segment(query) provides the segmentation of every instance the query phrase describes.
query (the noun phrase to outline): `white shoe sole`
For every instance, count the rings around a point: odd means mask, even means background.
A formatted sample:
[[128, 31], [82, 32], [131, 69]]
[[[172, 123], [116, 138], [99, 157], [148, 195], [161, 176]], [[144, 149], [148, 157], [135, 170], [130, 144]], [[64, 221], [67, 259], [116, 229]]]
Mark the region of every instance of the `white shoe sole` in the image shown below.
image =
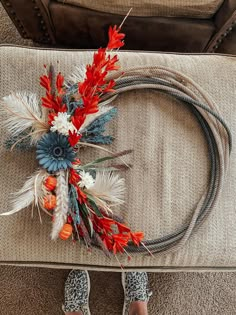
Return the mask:
[[90, 278], [89, 274], [87, 270], [85, 270], [85, 271], [87, 275], [88, 283], [88, 311], [89, 315], [91, 315], [90, 308], [89, 309], [89, 304], [90, 290], [91, 287]]
[[122, 272], [121, 276], [121, 280], [124, 292], [124, 301], [122, 315], [126, 315], [125, 312], [126, 308], [125, 295], [125, 272]]

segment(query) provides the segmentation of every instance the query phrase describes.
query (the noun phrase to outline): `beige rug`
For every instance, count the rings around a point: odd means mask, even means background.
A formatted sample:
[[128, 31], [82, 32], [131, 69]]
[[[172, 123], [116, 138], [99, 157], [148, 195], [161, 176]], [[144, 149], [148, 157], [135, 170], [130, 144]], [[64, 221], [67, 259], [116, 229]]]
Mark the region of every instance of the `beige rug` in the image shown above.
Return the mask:
[[[236, 315], [236, 276], [232, 273], [161, 273], [161, 274], [150, 274], [150, 284], [153, 291], [153, 296], [150, 301], [149, 314], [154, 315]], [[68, 271], [47, 269], [16, 267], [5, 266], [0, 268], [1, 275], [0, 280], [0, 315], [62, 315], [61, 306], [63, 299], [63, 287]], [[123, 296], [120, 280], [120, 273], [90, 272], [91, 278], [91, 293], [90, 304], [92, 315], [121, 315], [122, 310]]]
[[[154, 315], [158, 314], [163, 315], [236, 315], [236, 273], [163, 273], [161, 274], [149, 274], [150, 285], [154, 293], [149, 305], [149, 314]], [[57, 270], [47, 269], [0, 266], [0, 315], [62, 315], [61, 306], [63, 299], [63, 288], [65, 279], [69, 271], [65, 270]], [[91, 296], [91, 310], [93, 315], [116, 315], [121, 314], [123, 299], [123, 294], [120, 282], [120, 275], [116, 273], [90, 272], [92, 285]], [[0, 40], [0, 44], [8, 43], [31, 46], [33, 45], [32, 41], [22, 39], [0, 4], [0, 21], [1, 25]]]

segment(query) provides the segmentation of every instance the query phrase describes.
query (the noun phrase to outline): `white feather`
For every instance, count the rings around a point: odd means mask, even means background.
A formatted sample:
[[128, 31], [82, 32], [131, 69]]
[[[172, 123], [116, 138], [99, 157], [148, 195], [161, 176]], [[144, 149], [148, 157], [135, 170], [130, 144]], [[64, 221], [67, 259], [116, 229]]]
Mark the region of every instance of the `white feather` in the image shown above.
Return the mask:
[[86, 118], [79, 131], [82, 133], [86, 127], [90, 124], [96, 119], [102, 115], [106, 113], [114, 107], [110, 106], [107, 106], [103, 105], [105, 106], [100, 106], [98, 112], [97, 112], [93, 114], [87, 115]]
[[65, 83], [66, 87], [68, 87], [71, 85], [77, 84], [78, 83], [84, 81], [86, 74], [86, 66], [91, 63], [91, 61], [93, 58], [93, 52], [88, 52], [83, 58], [83, 63], [80, 64], [76, 66], [74, 66], [72, 74], [71, 74], [66, 78]]
[[70, 75], [66, 81], [68, 81], [68, 83], [66, 83], [66, 86], [77, 84], [79, 82], [80, 82], [84, 81], [86, 74], [86, 65], [79, 65], [81, 66], [77, 66], [74, 68], [74, 72], [71, 74]]
[[43, 170], [38, 170], [27, 180], [23, 186], [18, 192], [14, 193], [14, 196], [11, 202], [11, 206], [12, 210], [1, 214], [5, 216], [10, 215], [16, 213], [33, 204], [37, 205], [38, 200], [42, 195], [43, 194], [42, 189], [42, 183], [46, 172]]
[[67, 214], [69, 210], [69, 206], [68, 185], [68, 180], [66, 175], [66, 171], [62, 170], [58, 172], [57, 181], [56, 193], [57, 199], [57, 203], [56, 207], [54, 211], [54, 219], [52, 228], [51, 237], [52, 241], [57, 239], [60, 232], [66, 222], [67, 218]]
[[117, 174], [112, 173], [114, 172], [98, 172], [97, 171], [94, 185], [88, 190], [87, 191], [96, 197], [108, 202], [116, 204], [122, 204], [124, 201], [125, 186], [125, 182], [124, 178], [122, 178]]
[[9, 114], [9, 118], [6, 120], [5, 125], [6, 127], [13, 136], [17, 136], [27, 129], [32, 128], [33, 135], [32, 139], [36, 139], [39, 138], [35, 135], [38, 133], [42, 136], [42, 133], [46, 132], [48, 127], [45, 115], [42, 118], [42, 113], [38, 98], [36, 94], [24, 92], [17, 92], [3, 98], [3, 103], [1, 109]]

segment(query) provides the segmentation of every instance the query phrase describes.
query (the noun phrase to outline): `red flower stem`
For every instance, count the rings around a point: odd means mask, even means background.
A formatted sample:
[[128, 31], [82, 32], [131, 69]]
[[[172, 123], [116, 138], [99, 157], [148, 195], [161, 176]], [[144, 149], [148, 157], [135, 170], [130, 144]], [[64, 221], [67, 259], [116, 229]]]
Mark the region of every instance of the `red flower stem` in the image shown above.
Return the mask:
[[140, 242], [141, 245], [147, 250], [150, 255], [150, 256], [154, 257], [153, 253], [149, 250], [143, 242]]
[[[97, 228], [98, 230], [101, 230], [100, 226], [97, 225], [95, 221], [93, 221], [93, 226]], [[101, 231], [99, 231], [99, 232], [100, 232]]]
[[117, 80], [118, 80], [124, 76], [125, 72], [123, 72], [120, 74], [121, 75], [114, 79]]
[[[79, 94], [81, 95], [80, 99], [81, 98], [85, 95], [85, 93], [88, 87], [88, 84], [85, 89], [83, 94]], [[83, 80], [82, 84], [84, 82]]]
[[98, 84], [96, 84], [93, 89], [95, 90], [92, 92], [91, 98], [92, 97], [95, 95]]
[[128, 257], [129, 259], [129, 257], [132, 258], [132, 255], [127, 252], [125, 248], [123, 248], [124, 251]]
[[124, 268], [120, 261], [119, 260], [116, 254], [114, 254], [115, 257], [122, 270], [124, 270]]

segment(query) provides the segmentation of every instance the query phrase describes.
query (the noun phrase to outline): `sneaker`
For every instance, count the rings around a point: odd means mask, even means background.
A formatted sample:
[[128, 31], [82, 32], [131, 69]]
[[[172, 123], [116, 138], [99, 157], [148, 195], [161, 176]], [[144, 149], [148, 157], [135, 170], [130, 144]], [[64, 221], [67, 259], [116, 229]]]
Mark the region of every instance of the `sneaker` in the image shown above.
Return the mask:
[[66, 312], [74, 312], [78, 311], [82, 312], [83, 315], [91, 315], [89, 307], [90, 280], [89, 275], [87, 271], [76, 270], [72, 270], [69, 274], [67, 279], [65, 283], [65, 302], [63, 306], [63, 311]]
[[148, 302], [150, 297], [152, 293], [148, 288], [148, 277], [146, 272], [123, 272], [122, 275], [122, 283], [124, 291], [124, 298], [123, 315], [129, 315], [129, 312], [130, 304], [135, 301], [144, 301]]

